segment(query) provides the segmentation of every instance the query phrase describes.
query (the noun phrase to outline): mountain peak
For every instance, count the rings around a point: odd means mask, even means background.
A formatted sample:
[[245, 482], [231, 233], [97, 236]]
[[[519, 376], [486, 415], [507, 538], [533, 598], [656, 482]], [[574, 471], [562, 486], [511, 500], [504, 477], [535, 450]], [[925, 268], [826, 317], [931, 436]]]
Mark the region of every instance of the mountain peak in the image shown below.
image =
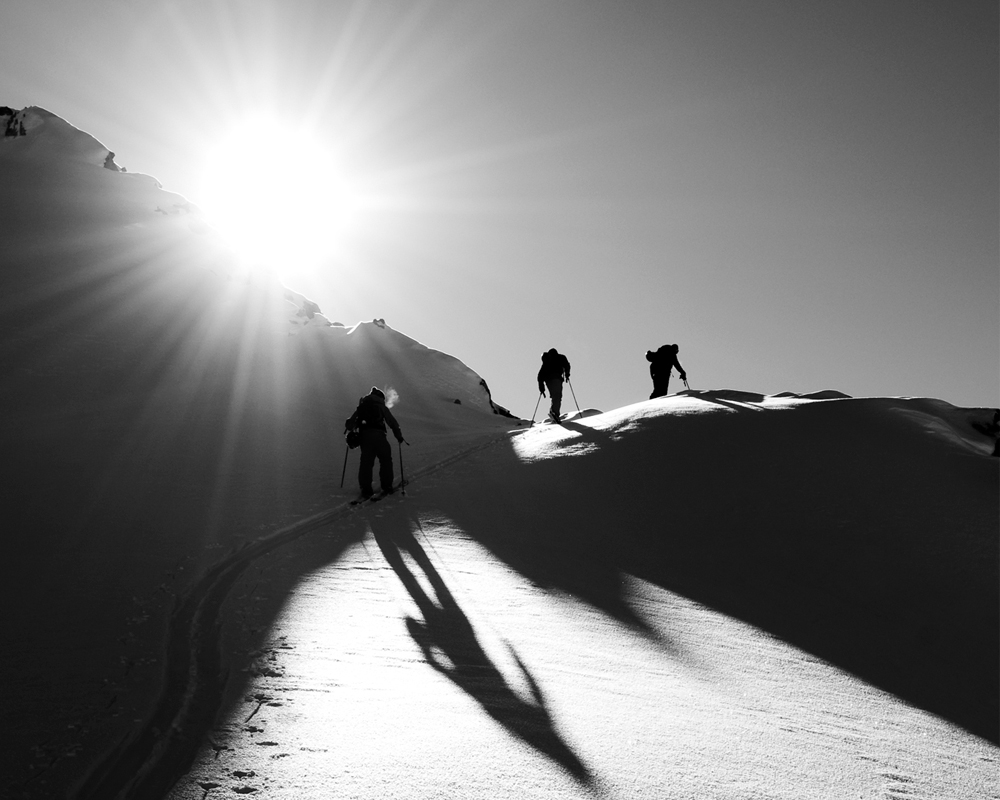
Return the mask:
[[76, 128], [58, 116], [40, 107], [32, 106], [19, 110], [0, 105], [0, 128], [4, 131], [0, 146], [18, 148], [31, 157], [85, 162], [117, 172], [126, 171], [115, 163], [113, 152], [90, 134]]

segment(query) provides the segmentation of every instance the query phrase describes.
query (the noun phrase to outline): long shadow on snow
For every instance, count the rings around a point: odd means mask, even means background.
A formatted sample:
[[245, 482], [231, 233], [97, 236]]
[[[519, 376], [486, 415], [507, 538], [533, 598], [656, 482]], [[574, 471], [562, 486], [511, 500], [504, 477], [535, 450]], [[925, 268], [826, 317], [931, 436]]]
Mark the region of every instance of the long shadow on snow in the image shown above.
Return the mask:
[[[530, 672], [509, 644], [510, 652], [531, 690], [532, 702], [521, 699], [482, 647], [470, 622], [409, 527], [400, 525], [399, 519], [373, 516], [369, 521], [376, 541], [383, 555], [419, 608], [424, 619], [405, 618], [407, 629], [428, 663], [478, 703], [485, 712], [509, 732], [561, 766], [580, 782], [588, 786], [592, 781], [591, 773], [558, 734], [541, 689]], [[432, 600], [402, 557], [407, 552], [429, 581], [434, 593]]]
[[569, 592], [626, 622], [637, 623], [623, 588], [623, 574], [631, 574], [743, 620], [990, 741], [998, 742], [998, 688], [995, 669], [1000, 653], [996, 460], [965, 454], [916, 430], [898, 414], [876, 414], [861, 400], [778, 411], [749, 410], [666, 417], [619, 438], [587, 436], [600, 449], [581, 458], [558, 457], [523, 463], [512, 448], [494, 457], [505, 463], [487, 465], [505, 478], [483, 486], [482, 473], [467, 468], [456, 479], [448, 509], [453, 521], [511, 566], [541, 586]]
[[[168, 658], [176, 674], [169, 674], [158, 708], [133, 739], [123, 743], [94, 769], [74, 796], [97, 797], [126, 787], [130, 797], [162, 797], [191, 766], [205, 734], [225, 719], [238, 728], [248, 709], [258, 708], [267, 693], [247, 696], [254, 658], [276, 646], [271, 625], [302, 576], [337, 562], [348, 547], [363, 540], [370, 528], [385, 558], [415, 600], [424, 620], [405, 618], [404, 623], [429, 664], [453, 681], [508, 731], [559, 765], [585, 786], [594, 787], [594, 776], [558, 734], [540, 686], [514, 651], [510, 651], [532, 693], [531, 701], [521, 698], [481, 646], [473, 628], [435, 567], [410, 531], [412, 522], [389, 521], [376, 514], [344, 513], [329, 521], [318, 521], [305, 527], [326, 533], [319, 535], [291, 531], [286, 541], [247, 547], [219, 565], [222, 579], [206, 576], [204, 591], [191, 594], [192, 613], [205, 604], [205, 621], [196, 632], [183, 614], [177, 613], [178, 635], [170, 638], [183, 651]], [[223, 602], [245, 603], [248, 596], [253, 598], [253, 611], [242, 624], [250, 629], [241, 636], [233, 629], [224, 653], [219, 653], [219, 615]], [[182, 727], [164, 750], [154, 741], [162, 730], [170, 728], [179, 698], [192, 691], [194, 714], [185, 716]], [[428, 597], [402, 557], [404, 550], [412, 557], [434, 589], [434, 599]], [[196, 656], [201, 677], [191, 687], [188, 666]], [[214, 731], [225, 742], [226, 727]], [[186, 651], [196, 646], [195, 657]]]

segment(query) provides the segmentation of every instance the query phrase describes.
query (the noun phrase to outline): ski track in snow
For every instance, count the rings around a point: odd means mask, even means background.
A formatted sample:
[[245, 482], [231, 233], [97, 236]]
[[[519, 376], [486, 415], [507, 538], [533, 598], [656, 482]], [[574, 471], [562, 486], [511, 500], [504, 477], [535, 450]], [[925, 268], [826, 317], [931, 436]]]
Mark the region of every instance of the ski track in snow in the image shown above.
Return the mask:
[[[89, 770], [72, 795], [80, 800], [138, 793], [162, 793], [175, 781], [178, 769], [186, 769], [190, 748], [202, 737], [215, 714], [226, 679], [225, 670], [217, 663], [219, 610], [231, 592], [233, 584], [252, 564], [267, 557], [275, 550], [313, 531], [330, 525], [343, 516], [361, 511], [364, 507], [346, 502], [246, 545], [214, 565], [181, 601], [173, 616], [165, 656], [165, 675], [159, 703], [142, 726]], [[416, 471], [406, 484], [433, 473], [496, 442], [498, 437], [493, 436]], [[171, 732], [166, 741], [161, 739], [163, 730]], [[258, 699], [257, 712], [266, 701]]]

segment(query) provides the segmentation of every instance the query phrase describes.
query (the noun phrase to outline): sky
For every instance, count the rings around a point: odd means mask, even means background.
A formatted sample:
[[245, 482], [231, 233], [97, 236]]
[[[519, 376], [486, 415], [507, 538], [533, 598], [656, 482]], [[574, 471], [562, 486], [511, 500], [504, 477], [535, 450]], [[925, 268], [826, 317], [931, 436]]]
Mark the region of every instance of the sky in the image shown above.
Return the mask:
[[[1000, 405], [1000, 271], [998, 161], [998, 8], [995, 2], [586, 2], [247, 1], [6, 0], [0, 39], [1, 105], [44, 107], [101, 140], [128, 171], [146, 173], [205, 209], [212, 205], [222, 159], [238, 154], [251, 181], [222, 199], [264, 205], [252, 186], [274, 171], [302, 176], [312, 187], [272, 183], [271, 198], [308, 194], [313, 204], [292, 211], [301, 224], [261, 264], [316, 301], [331, 319], [348, 324], [375, 318], [468, 364], [488, 381], [496, 401], [528, 417], [538, 396], [535, 378], [541, 352], [554, 346], [571, 359], [573, 392], [563, 405], [610, 409], [645, 399], [651, 388], [644, 351], [676, 341], [693, 389], [728, 388], [769, 393], [834, 389], [856, 396], [935, 396], [965, 406]], [[241, 235], [269, 227], [289, 203], [273, 205]], [[324, 245], [312, 250], [292, 246], [311, 236]]]

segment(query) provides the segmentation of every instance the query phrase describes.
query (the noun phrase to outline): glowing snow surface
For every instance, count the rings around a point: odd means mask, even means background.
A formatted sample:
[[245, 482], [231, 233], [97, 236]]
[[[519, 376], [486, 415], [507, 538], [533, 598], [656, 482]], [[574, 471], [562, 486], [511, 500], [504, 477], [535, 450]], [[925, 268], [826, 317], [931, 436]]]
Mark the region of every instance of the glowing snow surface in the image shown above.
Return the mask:
[[[285, 548], [266, 569], [248, 572], [229, 600], [252, 630], [254, 601], [295, 575], [303, 575], [249, 668], [255, 675], [214, 737], [231, 749], [218, 758], [210, 747], [171, 797], [192, 797], [193, 782], [213, 782], [276, 797], [647, 798], [996, 797], [997, 748], [759, 629], [638, 577], [621, 574], [621, 611], [611, 614], [568, 594], [545, 589], [496, 558], [457, 518], [477, 520], [474, 508], [503, 484], [488, 486], [469, 475], [499, 475], [526, 459], [549, 460], [582, 454], [574, 448], [588, 446], [579, 465], [611, 458], [615, 439], [656, 427], [667, 405], [682, 413], [738, 413], [729, 407], [708, 410], [704, 400], [678, 398], [555, 426], [538, 427], [513, 436], [514, 462], [505, 447], [494, 447], [410, 487], [407, 495], [367, 507], [313, 539]], [[797, 401], [778, 399], [768, 413], [794, 408]], [[600, 533], [577, 526], [580, 541]]]

